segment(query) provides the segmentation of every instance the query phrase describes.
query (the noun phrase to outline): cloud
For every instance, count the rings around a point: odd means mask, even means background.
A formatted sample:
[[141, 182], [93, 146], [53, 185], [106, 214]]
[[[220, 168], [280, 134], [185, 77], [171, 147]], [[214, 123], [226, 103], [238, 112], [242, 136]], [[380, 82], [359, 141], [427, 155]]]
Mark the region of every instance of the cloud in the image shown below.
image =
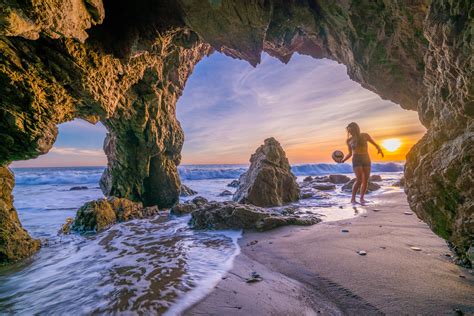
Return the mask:
[[[345, 126], [352, 121], [357, 121], [365, 131], [377, 136], [410, 135], [418, 138], [424, 130], [418, 120], [416, 112], [405, 111], [392, 102], [382, 100], [379, 96], [365, 89], [348, 78], [345, 66], [329, 60], [316, 60], [306, 56], [295, 55], [286, 66], [270, 56], [264, 54], [260, 65], [256, 69], [241, 60], [234, 60], [219, 54], [213, 54], [196, 66], [195, 72], [191, 77], [178, 104], [178, 115], [185, 132], [185, 143], [183, 152], [184, 162], [245, 162], [258, 145], [262, 143], [264, 138], [274, 136], [283, 144], [289, 153], [295, 152], [292, 161], [321, 160], [329, 156], [330, 149], [344, 144], [345, 134]], [[313, 151], [312, 157], [305, 151]]]
[[84, 156], [99, 157], [103, 157], [105, 154], [103, 150], [101, 149], [85, 149], [70, 147], [54, 147], [48, 152], [52, 154], [74, 156]]

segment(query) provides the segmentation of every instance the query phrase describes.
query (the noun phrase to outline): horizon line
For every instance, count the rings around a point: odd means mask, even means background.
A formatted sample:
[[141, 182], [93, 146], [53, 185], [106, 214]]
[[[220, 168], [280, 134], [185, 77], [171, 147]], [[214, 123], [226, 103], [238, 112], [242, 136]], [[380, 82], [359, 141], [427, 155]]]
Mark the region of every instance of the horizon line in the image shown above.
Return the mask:
[[[20, 167], [8, 167], [11, 169], [30, 169], [53, 168], [105, 168], [108, 166], [104, 165], [73, 165], [69, 166], [42, 166]], [[177, 166], [211, 166], [215, 165], [226, 166], [250, 165], [250, 163], [197, 163], [199, 164], [193, 163], [188, 163], [184, 164], [181, 164]], [[301, 163], [290, 163], [290, 166], [300, 165], [317, 164], [332, 164], [336, 165], [340, 163], [332, 162], [303, 162]], [[406, 160], [394, 160], [390, 161], [373, 161], [372, 164], [377, 163], [406, 163]], [[349, 163], [341, 163], [344, 164], [351, 164]]]

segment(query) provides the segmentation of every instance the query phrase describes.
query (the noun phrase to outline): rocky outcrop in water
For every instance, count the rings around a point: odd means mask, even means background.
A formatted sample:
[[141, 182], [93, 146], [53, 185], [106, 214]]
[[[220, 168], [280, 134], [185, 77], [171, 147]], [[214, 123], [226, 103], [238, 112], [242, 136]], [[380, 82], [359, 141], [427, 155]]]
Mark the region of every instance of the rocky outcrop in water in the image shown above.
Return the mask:
[[264, 207], [279, 206], [299, 199], [299, 187], [296, 182], [296, 177], [292, 174], [290, 165], [283, 149], [279, 143], [273, 138], [268, 138], [263, 143], [250, 158], [250, 167], [239, 179], [239, 186], [232, 199], [240, 203], [247, 203]]
[[[376, 183], [369, 180], [367, 188], [367, 192], [369, 192], [369, 193], [380, 189], [381, 187], [380, 185]], [[352, 179], [352, 180], [342, 186], [342, 190], [347, 192], [351, 192], [353, 187], [354, 182], [355, 184], [356, 179]], [[360, 191], [361, 190], [357, 191], [360, 192]]]
[[181, 184], [180, 191], [180, 196], [185, 197], [192, 196], [198, 194], [198, 192], [193, 190], [187, 186], [183, 184]]
[[328, 182], [330, 182], [336, 184], [343, 184], [348, 182], [352, 179], [351, 178], [345, 175], [339, 174], [332, 174], [328, 176]]
[[232, 180], [231, 182], [227, 184], [228, 187], [232, 187], [236, 188], [238, 187], [240, 183], [239, 180]]
[[219, 195], [221, 197], [228, 196], [232, 196], [233, 194], [232, 192], [228, 190], [226, 190], [222, 191]]
[[22, 226], [20, 222], [16, 211], [13, 205], [13, 199], [12, 192], [15, 181], [12, 173], [7, 167], [0, 167], [0, 265], [5, 263], [12, 262], [23, 259], [31, 255], [40, 248], [40, 242], [30, 237], [27, 231]]
[[189, 201], [187, 201], [183, 203], [178, 203], [173, 206], [170, 210], [171, 214], [180, 216], [181, 215], [188, 214], [195, 210], [201, 206], [207, 204], [208, 200], [201, 196], [198, 196], [193, 199]]
[[158, 215], [159, 211], [158, 207], [154, 206], [145, 208], [141, 202], [133, 202], [127, 199], [111, 197], [97, 200], [85, 203], [77, 212], [76, 216], [72, 223], [71, 230], [83, 233], [94, 232], [100, 232], [119, 222], [124, 222], [129, 220], [146, 218]]
[[[347, 66], [349, 76], [366, 88], [411, 110], [417, 110], [421, 121], [429, 130], [409, 154], [406, 167], [406, 189], [410, 206], [435, 232], [455, 245], [459, 253], [465, 253], [472, 242], [473, 168], [472, 51], [472, 1], [417, 0], [408, 2], [386, 1], [237, 1], [233, 0], [211, 1], [157, 1], [139, 0], [134, 2], [90, 0], [42, 1], [25, 1], [11, 0], [0, 5], [0, 166], [6, 166], [13, 160], [29, 159], [48, 152], [57, 137], [57, 125], [80, 117], [92, 123], [102, 121], [109, 131], [104, 147], [108, 158], [108, 166], [100, 184], [105, 194], [140, 201], [147, 205], [171, 206], [178, 200], [180, 184], [176, 166], [180, 162], [183, 134], [175, 115], [176, 102], [195, 64], [214, 49], [233, 57], [247, 60], [256, 65], [263, 50], [287, 63], [295, 52], [318, 58], [329, 58]], [[30, 240], [19, 239], [15, 251], [29, 250]], [[2, 184], [5, 204], [11, 194], [9, 187]], [[7, 227], [12, 220], [0, 224]]]
[[381, 176], [379, 175], [372, 175], [369, 177], [369, 181], [376, 182], [381, 182], [383, 180]]
[[71, 191], [77, 191], [88, 190], [88, 187], [86, 186], [74, 186], [69, 189]]
[[191, 212], [191, 216], [190, 225], [196, 229], [246, 229], [267, 230], [286, 225], [312, 225], [322, 221], [314, 216], [301, 217], [297, 216], [286, 216], [276, 212], [271, 211], [251, 205], [242, 204], [234, 202], [211, 202], [202, 206]]
[[195, 199], [177, 204], [171, 208], [171, 214], [180, 216], [187, 214], [191, 214], [190, 225], [196, 229], [246, 229], [267, 230], [286, 225], [311, 225], [321, 222], [320, 218], [313, 215], [308, 215], [304, 217], [294, 215], [295, 211], [292, 207], [279, 210], [267, 209], [247, 204], [242, 204], [234, 202], [222, 202], [208, 201], [201, 197], [196, 197]]
[[330, 175], [328, 176], [324, 176], [306, 177], [300, 185], [302, 193], [300, 194], [302, 198], [311, 198], [315, 196], [314, 188], [316, 191], [330, 191], [336, 189], [336, 184], [346, 183], [350, 181], [350, 178], [344, 175]]

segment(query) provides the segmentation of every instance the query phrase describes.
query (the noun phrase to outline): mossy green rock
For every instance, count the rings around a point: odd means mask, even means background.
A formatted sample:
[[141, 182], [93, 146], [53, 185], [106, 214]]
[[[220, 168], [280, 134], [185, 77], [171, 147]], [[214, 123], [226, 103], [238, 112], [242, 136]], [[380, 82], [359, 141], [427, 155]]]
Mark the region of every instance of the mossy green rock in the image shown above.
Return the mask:
[[100, 200], [88, 202], [83, 205], [77, 212], [76, 217], [72, 225], [72, 230], [80, 232], [98, 232], [102, 231], [106, 229], [117, 222], [117, 218], [115, 212], [110, 204], [107, 199], [100, 199]]
[[105, 198], [85, 203], [77, 212], [75, 219], [72, 221], [71, 230], [83, 233], [100, 232], [119, 222], [123, 222], [136, 219], [148, 218], [159, 214], [159, 210], [157, 206], [151, 207], [144, 207], [142, 203], [138, 202], [134, 202], [127, 199], [111, 197], [109, 198]]

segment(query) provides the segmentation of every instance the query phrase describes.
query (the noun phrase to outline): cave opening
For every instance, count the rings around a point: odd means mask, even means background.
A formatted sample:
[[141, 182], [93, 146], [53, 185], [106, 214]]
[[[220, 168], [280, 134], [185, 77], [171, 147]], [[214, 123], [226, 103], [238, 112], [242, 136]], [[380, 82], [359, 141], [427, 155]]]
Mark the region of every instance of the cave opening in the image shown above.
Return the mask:
[[10, 166], [15, 176], [15, 186], [13, 191], [14, 199], [14, 204], [22, 224], [34, 238], [48, 238], [55, 237], [62, 225], [66, 223], [68, 218], [75, 217], [77, 209], [86, 202], [104, 197], [99, 185], [99, 181], [106, 164], [106, 159], [102, 146], [106, 131], [104, 126], [100, 123], [93, 125], [80, 119], [75, 120], [58, 125], [58, 135], [55, 143], [49, 152], [34, 159], [20, 161], [16, 161]]
[[353, 121], [358, 122], [361, 128], [384, 146], [386, 157], [377, 156], [375, 148], [370, 148], [370, 153], [374, 160], [382, 162], [394, 161], [401, 162], [412, 146], [422, 137], [426, 130], [421, 124], [416, 111], [405, 110], [393, 102], [381, 99], [379, 95], [366, 89], [348, 77], [346, 66], [328, 59], [316, 59], [307, 55], [294, 54], [287, 64], [263, 52], [261, 63], [254, 67], [245, 61], [228, 57], [220, 53], [214, 53], [198, 63], [189, 79], [177, 105], [177, 117], [184, 131], [185, 139], [182, 154], [182, 165], [193, 164], [246, 164], [253, 151], [268, 137], [274, 137], [281, 142], [291, 162], [296, 164], [333, 162], [330, 155], [336, 149], [347, 151], [345, 141], [347, 124]]

